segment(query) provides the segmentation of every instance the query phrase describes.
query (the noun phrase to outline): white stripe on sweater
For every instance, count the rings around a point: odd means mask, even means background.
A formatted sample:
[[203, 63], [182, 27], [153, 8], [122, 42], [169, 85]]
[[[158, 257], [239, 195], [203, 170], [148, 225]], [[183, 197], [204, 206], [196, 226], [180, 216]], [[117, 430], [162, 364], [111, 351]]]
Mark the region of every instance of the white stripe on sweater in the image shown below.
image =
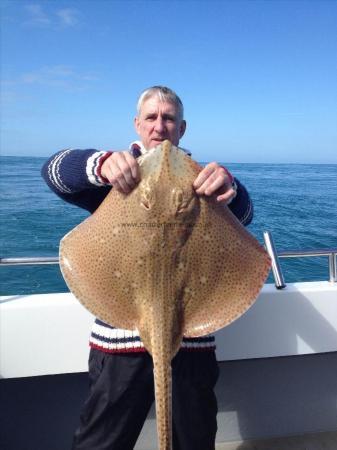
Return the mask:
[[48, 174], [49, 178], [52, 183], [57, 189], [59, 191], [63, 193], [71, 193], [71, 191], [63, 182], [59, 173], [59, 168], [61, 163], [63, 159], [72, 149], [68, 149], [56, 155], [49, 165], [48, 170]]
[[[92, 333], [89, 342], [96, 347], [102, 348], [102, 350], [117, 351], [135, 349], [144, 349], [144, 346], [141, 340], [133, 340], [136, 338], [140, 339], [139, 332], [136, 330], [127, 330], [116, 328], [111, 328], [94, 322], [92, 329]], [[215, 348], [215, 340], [205, 340], [204, 342], [182, 341], [181, 348], [188, 349], [200, 349]], [[125, 342], [109, 342], [109, 340], [120, 340], [121, 338]], [[206, 338], [213, 337], [214, 336], [209, 336]], [[108, 339], [108, 342], [104, 341]]]
[[121, 350], [126, 349], [124, 350], [137, 349], [143, 349], [144, 345], [140, 341], [130, 342], [117, 343], [111, 342], [104, 342], [98, 339], [91, 336], [90, 339], [90, 343], [97, 347], [108, 350]]

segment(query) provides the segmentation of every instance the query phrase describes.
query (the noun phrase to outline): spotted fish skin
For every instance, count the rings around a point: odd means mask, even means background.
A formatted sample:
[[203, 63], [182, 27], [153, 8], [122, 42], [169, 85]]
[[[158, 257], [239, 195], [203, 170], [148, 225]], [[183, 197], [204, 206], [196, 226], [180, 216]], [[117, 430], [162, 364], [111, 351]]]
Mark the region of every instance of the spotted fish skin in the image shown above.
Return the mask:
[[[162, 147], [160, 155], [162, 159], [156, 182], [152, 177], [149, 183], [144, 185], [143, 190], [142, 202], [147, 211], [148, 218], [155, 227], [155, 231], [150, 234], [146, 243], [147, 249], [147, 261], [148, 285], [146, 289], [147, 294], [143, 294], [142, 312], [140, 316], [139, 333], [146, 348], [151, 353], [153, 360], [158, 438], [160, 450], [172, 450], [172, 391], [171, 360], [179, 349], [183, 336], [183, 283], [176, 283], [175, 279], [181, 259], [180, 255], [196, 220], [198, 209], [198, 200], [195, 196], [190, 182], [185, 183], [177, 180], [171, 170], [171, 145], [168, 141]], [[151, 191], [148, 186], [155, 183], [160, 185], [155, 192]]]
[[112, 190], [94, 214], [64, 237], [60, 245], [60, 265], [64, 278], [70, 289], [82, 304], [101, 320], [116, 327], [132, 330], [137, 329], [146, 348], [152, 356], [154, 365], [156, 408], [159, 450], [168, 450], [172, 449], [171, 410], [171, 360], [179, 349], [183, 335], [187, 337], [205, 336], [227, 325], [244, 313], [254, 302], [269, 272], [270, 260], [264, 249], [244, 228], [226, 206], [217, 203], [215, 198], [198, 197], [193, 190], [193, 182], [202, 168], [181, 150], [166, 141], [139, 158], [141, 182], [128, 196]]

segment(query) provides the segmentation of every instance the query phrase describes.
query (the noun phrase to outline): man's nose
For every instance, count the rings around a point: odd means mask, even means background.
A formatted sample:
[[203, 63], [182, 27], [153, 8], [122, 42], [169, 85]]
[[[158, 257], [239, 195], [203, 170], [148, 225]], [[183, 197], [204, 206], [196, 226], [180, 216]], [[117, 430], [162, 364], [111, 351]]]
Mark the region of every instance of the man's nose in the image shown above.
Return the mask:
[[163, 119], [164, 118], [159, 117], [156, 119], [155, 126], [155, 131], [159, 133], [162, 133], [164, 131], [165, 127], [165, 123]]

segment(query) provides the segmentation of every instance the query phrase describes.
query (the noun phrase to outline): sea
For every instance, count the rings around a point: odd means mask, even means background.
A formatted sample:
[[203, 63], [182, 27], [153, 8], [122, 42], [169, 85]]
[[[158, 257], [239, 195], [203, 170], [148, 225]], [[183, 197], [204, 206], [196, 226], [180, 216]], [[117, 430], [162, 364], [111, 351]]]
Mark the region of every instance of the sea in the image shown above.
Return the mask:
[[[310, 249], [337, 248], [337, 165], [299, 164], [277, 164], [223, 163], [246, 186], [252, 198], [254, 206], [254, 219], [247, 229], [263, 244], [263, 231], [271, 231], [277, 251]], [[40, 170], [46, 158], [32, 157], [0, 156], [0, 257], [24, 257], [57, 256], [60, 239], [69, 231], [88, 216], [87, 212], [64, 202], [48, 189], [40, 175]], [[64, 282], [58, 264], [45, 266], [0, 266], [0, 295], [17, 295], [39, 293], [65, 292], [69, 290]], [[325, 280], [329, 278], [327, 257], [282, 259], [280, 261], [286, 283]], [[273, 283], [273, 278], [271, 274], [266, 282]]]

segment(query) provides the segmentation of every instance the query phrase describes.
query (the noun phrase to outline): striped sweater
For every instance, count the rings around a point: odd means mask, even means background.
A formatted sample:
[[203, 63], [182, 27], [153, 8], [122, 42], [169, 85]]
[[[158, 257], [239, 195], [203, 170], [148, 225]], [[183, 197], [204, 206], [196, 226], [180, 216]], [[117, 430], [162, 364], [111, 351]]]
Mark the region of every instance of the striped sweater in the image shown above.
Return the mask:
[[[100, 170], [105, 159], [110, 156], [111, 152], [92, 150], [67, 149], [58, 152], [47, 160], [41, 170], [42, 176], [52, 191], [65, 201], [85, 209], [91, 213], [95, 211], [112, 188], [101, 175]], [[91, 347], [109, 353], [145, 352], [145, 349], [137, 330], [124, 330], [113, 327], [96, 318], [89, 341]], [[235, 177], [235, 182], [237, 189], [237, 195], [228, 207], [245, 226], [251, 222], [253, 214], [253, 207], [248, 193], [242, 184]], [[183, 338], [181, 346], [182, 350], [215, 350], [215, 339], [213, 335], [197, 338]], [[130, 151], [136, 158], [147, 151], [138, 140], [130, 145]], [[187, 154], [191, 155], [186, 149]]]

